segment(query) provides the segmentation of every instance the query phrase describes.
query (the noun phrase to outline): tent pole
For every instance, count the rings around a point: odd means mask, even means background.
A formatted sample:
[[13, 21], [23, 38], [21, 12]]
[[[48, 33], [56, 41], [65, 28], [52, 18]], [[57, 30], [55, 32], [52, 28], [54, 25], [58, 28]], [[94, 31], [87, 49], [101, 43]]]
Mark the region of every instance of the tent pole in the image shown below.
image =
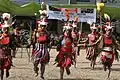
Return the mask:
[[71, 0], [68, 0], [68, 4], [70, 5]]

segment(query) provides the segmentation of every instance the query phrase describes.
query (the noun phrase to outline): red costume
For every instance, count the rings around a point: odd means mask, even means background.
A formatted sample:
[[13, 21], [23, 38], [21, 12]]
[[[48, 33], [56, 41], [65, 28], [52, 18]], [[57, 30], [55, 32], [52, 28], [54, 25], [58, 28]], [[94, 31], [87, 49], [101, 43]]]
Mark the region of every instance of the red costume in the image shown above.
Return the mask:
[[48, 63], [49, 61], [49, 54], [47, 48], [48, 43], [49, 39], [49, 38], [48, 34], [44, 31], [40, 31], [38, 32], [39, 36], [37, 36], [37, 43], [35, 44], [35, 48], [34, 48], [32, 56], [33, 54], [35, 61], [39, 61], [41, 63]]
[[35, 31], [34, 36], [34, 38], [36, 38], [34, 42], [36, 42], [34, 44], [34, 48], [32, 54], [33, 58], [35, 63], [38, 64], [39, 62], [42, 63], [48, 63], [49, 61], [49, 54], [47, 48], [48, 43], [49, 45], [50, 37], [46, 30], [42, 29], [43, 26], [45, 28], [47, 24], [47, 21], [44, 19], [40, 21], [38, 21], [38, 27], [39, 25], [38, 30], [39, 31]]
[[65, 34], [63, 39], [61, 43], [62, 45], [60, 49], [58, 56], [57, 54], [57, 60], [59, 68], [60, 67], [64, 67], [62, 68], [66, 67], [65, 68], [72, 66], [70, 65], [73, 64], [75, 53], [74, 49], [73, 51], [73, 46], [72, 45], [73, 43], [69, 36], [68, 36]]
[[106, 36], [105, 34], [103, 44], [104, 44], [103, 51], [101, 53], [100, 58], [102, 62], [103, 60], [103, 64], [105, 62], [108, 62], [111, 66], [112, 64], [114, 59], [114, 55], [112, 46], [113, 42], [111, 37], [110, 36]]
[[[0, 41], [1, 48], [0, 51], [0, 63], [2, 64], [3, 63], [3, 65], [0, 65], [0, 70], [1, 68], [6, 69], [10, 69], [11, 65], [12, 67], [11, 60], [11, 51], [9, 46], [10, 40], [10, 36], [8, 34], [4, 34], [4, 32], [1, 37], [2, 37]], [[3, 62], [3, 61], [4, 61], [5, 62]]]
[[[93, 45], [95, 46], [88, 47], [86, 50], [87, 56], [86, 58], [90, 60], [92, 59], [90, 58], [96, 58], [97, 53], [98, 49], [97, 51], [97, 45]], [[97, 33], [98, 32], [90, 32], [92, 33], [88, 34], [88, 43], [91, 44], [95, 42], [99, 37]], [[94, 26], [96, 25], [92, 26], [91, 25], [91, 30], [95, 30], [98, 29]]]

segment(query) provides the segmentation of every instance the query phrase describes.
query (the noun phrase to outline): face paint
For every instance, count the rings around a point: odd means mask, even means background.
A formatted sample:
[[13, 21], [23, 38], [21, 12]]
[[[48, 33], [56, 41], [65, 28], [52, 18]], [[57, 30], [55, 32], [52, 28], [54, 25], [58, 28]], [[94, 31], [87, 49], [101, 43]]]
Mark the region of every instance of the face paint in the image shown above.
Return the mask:
[[106, 35], [110, 35], [111, 34], [111, 30], [113, 29], [107, 29], [106, 31]]
[[40, 26], [42, 30], [45, 29], [46, 25], [42, 25]]
[[96, 29], [91, 29], [92, 33], [95, 33], [96, 31]]

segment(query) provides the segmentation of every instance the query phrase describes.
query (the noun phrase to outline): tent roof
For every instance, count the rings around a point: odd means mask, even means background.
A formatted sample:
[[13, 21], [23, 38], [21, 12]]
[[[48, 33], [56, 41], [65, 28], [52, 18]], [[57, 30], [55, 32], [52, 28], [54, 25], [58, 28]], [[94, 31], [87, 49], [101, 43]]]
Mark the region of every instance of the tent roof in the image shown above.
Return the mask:
[[12, 1], [8, 0], [0, 0], [1, 5], [0, 6], [0, 12], [8, 12], [14, 15], [27, 16], [33, 16], [34, 14], [35, 13], [39, 11], [40, 9], [40, 4], [34, 2], [28, 3], [28, 5], [25, 4], [22, 8], [20, 5], [18, 5], [13, 3]]
[[[0, 4], [1, 2], [0, 7], [0, 12], [8, 12], [14, 15], [25, 16], [34, 16], [34, 13], [38, 13], [38, 12], [41, 8], [39, 3], [33, 2], [31, 1], [30, 3], [26, 4], [22, 7], [19, 5], [15, 4], [10, 0], [0, 0]], [[106, 13], [110, 15], [112, 17], [116, 19], [120, 19], [120, 14], [119, 16], [120, 12], [120, 8], [108, 6], [106, 4], [103, 8], [102, 13]], [[65, 4], [67, 5], [63, 4], [58, 4], [60, 5], [52, 5], [53, 7], [60, 8], [96, 8], [96, 5], [94, 4], [70, 4], [72, 5]]]
[[0, 11], [3, 12], [12, 12], [13, 7], [17, 7], [17, 5], [13, 4], [12, 3], [10, 0], [0, 0], [0, 4], [1, 2], [0, 7]]
[[31, 16], [33, 16], [35, 12], [36, 14], [41, 8], [40, 9], [40, 4], [34, 3], [36, 2], [33, 2], [23, 5], [16, 10], [14, 10], [15, 13], [13, 14], [18, 15]]

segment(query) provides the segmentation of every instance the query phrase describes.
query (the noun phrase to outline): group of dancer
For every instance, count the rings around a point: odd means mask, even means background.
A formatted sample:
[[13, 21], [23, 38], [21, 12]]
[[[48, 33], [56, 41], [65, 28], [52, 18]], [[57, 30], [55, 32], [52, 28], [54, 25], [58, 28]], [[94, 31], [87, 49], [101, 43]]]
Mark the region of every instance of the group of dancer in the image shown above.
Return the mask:
[[[67, 21], [64, 21], [63, 31], [63, 35], [59, 37], [59, 43], [57, 46], [58, 55], [56, 56], [55, 60], [55, 64], [57, 64], [57, 67], [60, 67], [60, 79], [63, 79], [63, 75], [65, 70], [68, 75], [70, 75], [71, 71], [70, 70], [71, 65], [74, 65], [76, 68], [76, 51], [77, 53], [76, 47], [85, 47], [86, 49], [86, 59], [90, 60], [91, 62], [90, 67], [91, 65], [91, 69], [94, 69], [96, 63], [96, 59], [100, 54], [100, 59], [103, 65], [104, 70], [106, 71], [107, 69], [109, 70], [108, 77], [109, 78], [111, 70], [111, 67], [114, 60], [114, 57], [118, 58], [119, 55], [118, 54], [116, 50], [119, 50], [119, 43], [114, 36], [115, 35], [112, 35], [113, 28], [111, 24], [110, 19], [107, 18], [106, 20], [106, 24], [105, 25], [101, 27], [98, 26], [94, 23], [91, 24], [90, 27], [91, 32], [85, 40], [83, 39], [82, 39], [81, 35], [77, 30], [77, 26], [78, 22], [75, 20], [72, 22], [70, 22], [67, 18]], [[38, 63], [41, 63], [41, 78], [44, 79], [43, 75], [45, 70], [45, 64], [49, 62], [50, 56], [48, 51], [47, 48], [48, 45], [52, 46], [50, 40], [49, 33], [47, 33], [46, 29], [47, 23], [43, 18], [42, 21], [40, 23], [38, 22], [39, 25], [37, 31], [35, 30], [34, 36], [33, 34], [34, 39], [31, 40], [34, 40], [35, 38], [35, 34], [36, 34], [36, 40], [37, 40], [35, 44], [33, 45], [35, 46], [33, 50], [33, 56], [35, 61], [34, 62], [34, 70], [37, 74], [38, 76], [38, 66], [37, 68]], [[46, 40], [46, 36], [47, 34], [47, 38]], [[44, 22], [45, 24], [42, 23]], [[44, 37], [43, 35], [44, 32]], [[43, 45], [44, 43], [44, 47]]]
[[[77, 30], [78, 22], [76, 19], [71, 23], [68, 18], [67, 21], [64, 21], [63, 31], [63, 35], [59, 37], [59, 43], [57, 46], [58, 55], [56, 56], [55, 60], [55, 64], [57, 64], [57, 67], [60, 67], [60, 79], [63, 79], [64, 71], [66, 70], [67, 75], [70, 75], [71, 71], [70, 70], [71, 65], [74, 65], [76, 68], [76, 63], [77, 54], [75, 53], [80, 52], [76, 50], [76, 47], [84, 47], [86, 50], [86, 59], [90, 60], [91, 62], [90, 67], [91, 65], [91, 69], [94, 69], [96, 63], [96, 59], [100, 54], [100, 59], [103, 65], [103, 67], [106, 72], [107, 68], [109, 71], [108, 78], [109, 78], [113, 61], [115, 56], [118, 58], [118, 53], [116, 53], [119, 48], [120, 44], [112, 34], [113, 26], [112, 28], [110, 20], [111, 19], [107, 18], [106, 24], [103, 26], [98, 27], [95, 23], [90, 24], [90, 29], [91, 31], [90, 35], [89, 33], [86, 39], [82, 39], [81, 35]], [[31, 46], [32, 45], [33, 46], [32, 53], [32, 59], [35, 73], [37, 77], [39, 69], [38, 64], [41, 64], [40, 71], [41, 71], [40, 76], [41, 79], [44, 80], [45, 65], [49, 63], [50, 59], [50, 52], [49, 47], [53, 45], [52, 44], [49, 32], [47, 30], [47, 26], [48, 24], [47, 19], [46, 8], [44, 3], [42, 3], [42, 10], [40, 10], [40, 14], [41, 14], [40, 20], [37, 21], [38, 26], [34, 30], [31, 37], [31, 42], [27, 47]], [[17, 37], [19, 32], [19, 28], [15, 29], [14, 32], [14, 33], [10, 34], [9, 28], [15, 23], [13, 22], [12, 24], [8, 24], [8, 22], [10, 18], [10, 14], [6, 13], [4, 13], [3, 16], [4, 23], [0, 26], [2, 31], [0, 39], [0, 63], [1, 75], [1, 80], [3, 80], [4, 70], [5, 68], [6, 70], [6, 77], [10, 76], [9, 75], [9, 71], [13, 65], [12, 61], [11, 50], [15, 51], [16, 47], [13, 48], [13, 41], [15, 46], [19, 47], [21, 46], [18, 41]], [[15, 57], [15, 54], [12, 56]], [[98, 30], [99, 28], [100, 30], [100, 31]]]

